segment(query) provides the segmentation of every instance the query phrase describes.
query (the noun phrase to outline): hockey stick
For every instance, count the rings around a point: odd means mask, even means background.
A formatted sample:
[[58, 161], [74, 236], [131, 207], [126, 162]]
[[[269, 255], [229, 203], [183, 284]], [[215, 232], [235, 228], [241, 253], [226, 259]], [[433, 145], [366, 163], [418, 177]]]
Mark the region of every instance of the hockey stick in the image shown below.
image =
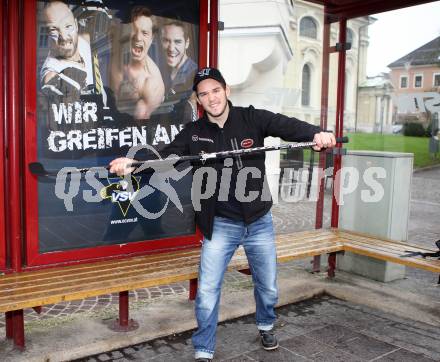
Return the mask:
[[[286, 149], [298, 149], [316, 146], [316, 142], [299, 142], [301, 143], [289, 144], [283, 144], [270, 146], [266, 146], [244, 149], [232, 150], [208, 153], [203, 153], [196, 155], [191, 155], [171, 157], [164, 159], [159, 159], [143, 161], [136, 161], [126, 166], [129, 167], [138, 167], [145, 164], [151, 167], [157, 164], [165, 164], [163, 163], [173, 164], [177, 162], [192, 161], [198, 161], [203, 163], [208, 160], [215, 159], [222, 159], [230, 157], [246, 155], [250, 154], [277, 150]], [[31, 173], [37, 176], [57, 176], [62, 169], [56, 170], [46, 170], [44, 166], [39, 162], [31, 162], [28, 166]], [[83, 174], [91, 170], [93, 168], [73, 168], [68, 171], [69, 173], [76, 172]], [[336, 138], [337, 143], [348, 143], [348, 137]], [[95, 168], [103, 168], [109, 170], [109, 166], [96, 166]]]

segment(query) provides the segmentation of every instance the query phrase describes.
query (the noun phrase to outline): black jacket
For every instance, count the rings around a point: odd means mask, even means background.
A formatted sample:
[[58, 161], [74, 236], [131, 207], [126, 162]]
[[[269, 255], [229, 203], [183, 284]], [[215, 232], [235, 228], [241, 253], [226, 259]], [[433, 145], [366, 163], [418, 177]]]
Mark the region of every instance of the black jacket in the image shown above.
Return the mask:
[[[264, 146], [264, 138], [270, 136], [279, 137], [287, 141], [311, 141], [316, 133], [320, 132], [320, 128], [294, 118], [290, 118], [280, 114], [276, 114], [269, 111], [256, 109], [252, 105], [246, 108], [233, 106], [229, 101], [230, 110], [228, 118], [222, 130], [217, 124], [210, 122], [206, 115], [195, 122], [186, 124], [185, 128], [177, 135], [173, 142], [164, 149], [161, 153], [165, 155], [173, 154], [182, 155], [195, 155], [203, 152], [207, 153], [221, 151], [227, 149], [247, 148]], [[246, 196], [251, 191], [258, 191], [259, 195], [254, 201], [241, 203], [244, 221], [247, 224], [251, 223], [268, 212], [272, 205], [270, 193], [265, 176], [265, 153], [253, 153], [245, 156], [241, 156], [241, 160], [235, 159], [232, 167], [233, 179], [242, 167], [256, 167], [261, 173], [261, 177], [252, 178], [249, 174], [246, 185]], [[217, 186], [213, 196], [205, 200], [201, 200], [201, 210], [196, 212], [196, 222], [204, 236], [210, 240], [212, 233], [216, 202], [219, 190], [219, 183], [224, 161], [225, 160], [209, 160], [204, 164], [198, 162], [194, 164], [194, 173], [201, 167], [211, 166], [217, 170]]]

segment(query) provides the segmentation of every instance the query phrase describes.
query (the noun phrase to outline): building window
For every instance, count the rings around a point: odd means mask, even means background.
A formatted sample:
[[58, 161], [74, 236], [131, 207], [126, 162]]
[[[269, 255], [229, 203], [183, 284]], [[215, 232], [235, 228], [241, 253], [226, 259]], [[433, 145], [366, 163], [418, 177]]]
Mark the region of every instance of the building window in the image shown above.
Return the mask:
[[435, 73], [433, 77], [433, 86], [436, 87], [440, 87], [440, 73]]
[[310, 66], [306, 64], [303, 68], [302, 73], [302, 88], [301, 105], [304, 106], [309, 106], [310, 104], [311, 81], [311, 71]]
[[417, 88], [421, 88], [423, 84], [423, 76], [421, 75], [415, 75], [414, 80], [414, 87]]
[[38, 41], [39, 47], [40, 48], [47, 48], [48, 44], [48, 27], [40, 27], [39, 38], [39, 43]]
[[400, 88], [408, 88], [408, 77], [406, 76], [401, 76], [400, 79]]
[[311, 17], [307, 16], [307, 17], [302, 18], [300, 24], [300, 35], [306, 37], [317, 39], [317, 24], [315, 20]]

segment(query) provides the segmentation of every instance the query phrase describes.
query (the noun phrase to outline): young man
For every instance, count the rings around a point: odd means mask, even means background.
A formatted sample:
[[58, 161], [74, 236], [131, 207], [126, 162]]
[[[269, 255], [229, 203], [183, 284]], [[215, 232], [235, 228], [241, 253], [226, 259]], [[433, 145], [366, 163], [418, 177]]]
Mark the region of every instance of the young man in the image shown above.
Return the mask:
[[148, 8], [141, 6], [137, 6], [133, 8], [131, 15], [131, 27], [130, 44], [131, 48], [129, 64], [122, 67], [122, 71], [115, 63], [115, 68], [112, 73], [113, 79], [113, 85], [116, 95], [117, 106], [119, 111], [132, 114], [135, 119], [149, 119], [153, 111], [157, 109], [164, 99], [164, 85], [160, 71], [157, 66], [148, 54], [151, 45], [153, 40], [154, 30], [153, 16], [151, 12]]
[[[217, 187], [211, 198], [201, 200], [201, 208], [196, 214], [196, 221], [204, 236], [201, 255], [195, 311], [198, 327], [192, 338], [196, 361], [211, 361], [214, 355], [221, 287], [227, 266], [235, 250], [242, 245], [246, 253], [253, 279], [256, 308], [256, 322], [264, 349], [271, 350], [278, 348], [278, 343], [272, 329], [276, 318], [274, 310], [278, 296], [276, 280], [276, 254], [272, 218], [270, 211], [272, 205], [265, 176], [265, 155], [260, 153], [236, 158], [231, 166], [231, 160], [215, 160], [204, 163], [203, 167], [212, 166], [217, 172]], [[220, 72], [214, 68], [206, 68], [200, 70], [195, 76], [193, 89], [196, 93], [198, 102], [203, 108], [205, 112], [204, 116], [196, 122], [187, 124], [185, 128], [165, 150], [164, 154], [174, 154], [184, 155], [263, 146], [265, 137], [271, 136], [280, 137], [288, 141], [316, 141], [315, 150], [333, 146], [337, 143], [333, 134], [321, 131], [320, 128], [298, 120], [264, 110], [258, 110], [253, 107], [236, 107], [228, 100], [230, 90]], [[126, 166], [133, 161], [124, 157], [110, 162], [110, 172], [125, 174], [133, 170]], [[247, 167], [252, 176], [245, 179], [246, 197], [243, 193], [243, 179], [240, 175]], [[223, 177], [223, 169], [231, 168], [230, 181], [226, 186]], [[252, 194], [258, 193], [257, 198], [248, 198]]]
[[161, 41], [162, 47], [169, 70], [169, 74], [165, 78], [166, 98], [173, 99], [177, 97], [188, 99], [192, 92], [192, 84], [197, 67], [196, 63], [187, 55], [187, 51], [190, 45], [190, 41], [187, 26], [183, 23], [179, 21], [170, 21], [163, 26], [161, 30]]

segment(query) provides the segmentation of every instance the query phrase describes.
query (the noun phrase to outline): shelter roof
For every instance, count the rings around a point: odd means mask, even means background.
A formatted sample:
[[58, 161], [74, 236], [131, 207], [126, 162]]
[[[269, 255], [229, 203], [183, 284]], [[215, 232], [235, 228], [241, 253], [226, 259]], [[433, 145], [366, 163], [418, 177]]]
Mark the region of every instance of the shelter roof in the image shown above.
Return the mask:
[[401, 8], [418, 5], [431, 2], [435, 0], [361, 0], [307, 0], [311, 2], [326, 6], [326, 14], [335, 16], [337, 18], [341, 17], [352, 18], [370, 15], [382, 12], [400, 9]]

